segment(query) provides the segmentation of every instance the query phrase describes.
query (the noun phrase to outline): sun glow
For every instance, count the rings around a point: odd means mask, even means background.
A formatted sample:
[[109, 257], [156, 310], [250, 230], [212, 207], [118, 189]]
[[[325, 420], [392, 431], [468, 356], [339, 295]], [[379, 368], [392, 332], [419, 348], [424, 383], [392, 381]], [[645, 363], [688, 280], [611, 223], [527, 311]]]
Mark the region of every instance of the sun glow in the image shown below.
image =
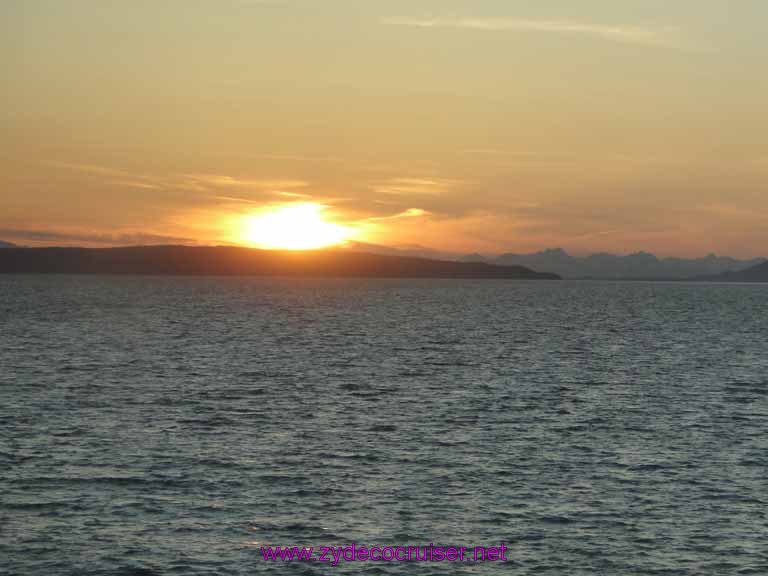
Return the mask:
[[324, 220], [323, 211], [328, 207], [315, 203], [296, 203], [272, 209], [262, 213], [246, 216], [242, 222], [241, 240], [253, 246], [268, 249], [305, 250], [322, 248], [340, 244], [356, 235], [356, 229]]

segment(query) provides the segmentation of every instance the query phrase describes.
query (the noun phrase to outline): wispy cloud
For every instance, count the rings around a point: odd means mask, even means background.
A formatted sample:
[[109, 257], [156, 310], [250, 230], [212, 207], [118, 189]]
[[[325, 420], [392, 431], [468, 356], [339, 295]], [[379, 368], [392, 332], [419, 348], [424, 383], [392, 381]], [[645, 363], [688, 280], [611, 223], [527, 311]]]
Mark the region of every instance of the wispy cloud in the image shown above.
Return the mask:
[[265, 201], [261, 200], [257, 200], [239, 197], [218, 195], [214, 195], [210, 197], [217, 200], [222, 200], [230, 203], [241, 204], [252, 204], [263, 205]]
[[181, 177], [185, 184], [204, 189], [210, 188], [268, 190], [280, 191], [287, 189], [303, 188], [309, 186], [308, 182], [301, 180], [255, 180], [235, 178], [227, 175], [209, 174], [186, 174]]
[[485, 162], [495, 165], [502, 166], [536, 165], [567, 164], [576, 163], [578, 159], [574, 156], [561, 156], [549, 154], [531, 153], [492, 149], [468, 149], [460, 152], [471, 160]]
[[408, 218], [426, 216], [432, 214], [428, 211], [423, 209], [417, 208], [410, 208], [394, 216], [396, 218]]
[[339, 163], [344, 162], [344, 159], [340, 157], [326, 156], [313, 156], [288, 154], [266, 153], [250, 155], [249, 158], [268, 160], [294, 162], [330, 163]]
[[409, 208], [401, 212], [389, 216], [373, 217], [367, 219], [367, 221], [375, 222], [407, 218], [415, 218], [429, 216], [433, 213], [426, 210], [418, 208]]
[[312, 194], [308, 194], [293, 192], [278, 191], [276, 195], [282, 196], [288, 198], [300, 199], [305, 198], [312, 198]]
[[49, 229], [25, 229], [0, 229], [0, 235], [19, 241], [41, 242], [45, 243], [58, 242], [69, 244], [76, 242], [92, 245], [118, 246], [123, 245], [172, 244], [196, 244], [193, 239], [181, 237], [137, 232], [113, 233], [106, 233]]
[[151, 190], [172, 190], [177, 189], [203, 193], [221, 190], [236, 190], [288, 195], [302, 198], [304, 195], [291, 191], [308, 187], [310, 183], [304, 180], [294, 179], [257, 179], [236, 177], [225, 174], [205, 173], [191, 173], [159, 176], [155, 175], [140, 174], [105, 166], [54, 161], [47, 164], [55, 167], [81, 173], [103, 180], [115, 186]]
[[388, 180], [374, 183], [371, 187], [374, 191], [384, 194], [405, 195], [439, 195], [451, 189], [456, 183], [455, 181], [443, 179], [425, 178], [393, 178]]
[[565, 20], [540, 20], [508, 18], [385, 18], [384, 24], [422, 28], [447, 28], [489, 31], [511, 31], [567, 34], [591, 36], [617, 42], [650, 46], [681, 47], [681, 28], [676, 26], [652, 27], [625, 25], [607, 25]]
[[65, 162], [57, 161], [52, 161], [47, 163], [49, 165], [58, 168], [68, 169], [69, 170], [91, 174], [107, 176], [131, 176], [131, 173], [99, 165]]
[[271, 196], [278, 196], [294, 200], [309, 199], [314, 197], [312, 195], [292, 192], [286, 192], [279, 191], [270, 193], [267, 197], [261, 195], [256, 198], [245, 198], [238, 196], [224, 195], [216, 194], [209, 197], [211, 198], [228, 202], [234, 203], [263, 205], [268, 202], [268, 198]]
[[47, 164], [57, 168], [69, 170], [105, 180], [109, 183], [116, 186], [128, 188], [150, 190], [164, 190], [167, 184], [154, 177], [139, 174], [104, 166], [54, 161]]
[[150, 190], [163, 190], [164, 188], [157, 184], [153, 184], [139, 181], [121, 180], [111, 182], [116, 186], [139, 189]]

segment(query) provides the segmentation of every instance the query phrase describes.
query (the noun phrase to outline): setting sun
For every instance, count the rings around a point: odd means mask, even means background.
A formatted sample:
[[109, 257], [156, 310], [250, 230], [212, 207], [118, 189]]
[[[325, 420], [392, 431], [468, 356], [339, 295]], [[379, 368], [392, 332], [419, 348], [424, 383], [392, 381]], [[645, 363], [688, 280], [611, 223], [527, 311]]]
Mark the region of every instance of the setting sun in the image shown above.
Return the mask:
[[258, 248], [273, 249], [302, 250], [324, 248], [342, 243], [355, 235], [356, 231], [352, 228], [324, 220], [323, 213], [327, 206], [315, 203], [297, 203], [273, 209], [264, 213], [246, 216], [244, 220], [241, 235], [243, 241]]

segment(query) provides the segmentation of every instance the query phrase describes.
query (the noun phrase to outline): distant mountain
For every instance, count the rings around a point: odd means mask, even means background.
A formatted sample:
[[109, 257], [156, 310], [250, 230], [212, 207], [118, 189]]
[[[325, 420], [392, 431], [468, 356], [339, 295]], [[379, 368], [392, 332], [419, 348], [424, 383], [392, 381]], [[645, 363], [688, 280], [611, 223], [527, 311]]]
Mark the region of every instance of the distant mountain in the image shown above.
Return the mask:
[[123, 248], [10, 248], [0, 251], [0, 273], [134, 274], [157, 275], [209, 275], [352, 277], [434, 278], [560, 279], [556, 274], [536, 272], [522, 266], [505, 266], [482, 263], [466, 263], [335, 250], [301, 251], [274, 251], [235, 247], [148, 246]]
[[465, 262], [484, 262], [488, 263], [488, 259], [484, 256], [478, 253], [472, 253], [458, 258], [458, 261]]
[[764, 262], [741, 271], [729, 271], [718, 275], [701, 278], [713, 281], [736, 282], [768, 282], [768, 262]]
[[16, 247], [16, 245], [12, 243], [0, 240], [0, 248], [12, 248]]
[[582, 257], [572, 256], [563, 250], [558, 248], [531, 254], [505, 254], [485, 261], [502, 265], [522, 265], [533, 269], [551, 271], [565, 278], [626, 279], [686, 279], [719, 274], [729, 271], [739, 271], [764, 262], [764, 258], [748, 260], [739, 260], [728, 257], [721, 257], [711, 254], [703, 258], [691, 259], [669, 257], [661, 259], [647, 252], [640, 252], [624, 256], [605, 253], [600, 253]]
[[362, 242], [353, 241], [336, 248], [335, 250], [343, 251], [360, 252], [373, 254], [399, 256], [443, 260], [458, 261], [461, 257], [459, 254], [437, 250], [418, 245], [411, 245], [387, 246]]

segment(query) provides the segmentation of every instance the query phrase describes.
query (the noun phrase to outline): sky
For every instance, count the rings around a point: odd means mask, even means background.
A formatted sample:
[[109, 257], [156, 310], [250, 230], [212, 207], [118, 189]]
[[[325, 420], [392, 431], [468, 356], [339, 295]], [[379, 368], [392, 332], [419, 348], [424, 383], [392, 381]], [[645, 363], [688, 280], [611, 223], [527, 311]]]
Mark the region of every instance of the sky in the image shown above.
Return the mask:
[[2, 0], [0, 14], [0, 239], [31, 245], [219, 244], [247, 242], [240, 223], [250, 215], [301, 202], [321, 204], [326, 218], [355, 231], [354, 240], [392, 246], [422, 246], [454, 252], [528, 252], [559, 246], [573, 253], [650, 251], [660, 255], [698, 256], [713, 252], [743, 257], [768, 256], [768, 79], [766, 70], [768, 3], [763, 0], [332, 0]]

